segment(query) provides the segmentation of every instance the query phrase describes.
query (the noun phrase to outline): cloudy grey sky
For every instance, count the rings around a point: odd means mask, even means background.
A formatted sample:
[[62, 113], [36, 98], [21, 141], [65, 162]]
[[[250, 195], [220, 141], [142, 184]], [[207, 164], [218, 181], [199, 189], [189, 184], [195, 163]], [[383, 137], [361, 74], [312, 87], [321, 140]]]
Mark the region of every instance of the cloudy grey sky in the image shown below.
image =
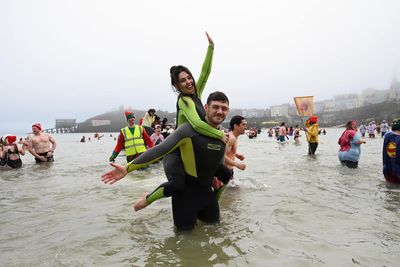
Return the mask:
[[207, 48], [206, 29], [215, 41], [213, 69], [204, 96], [212, 91], [222, 90], [228, 93], [233, 108], [264, 108], [277, 104], [292, 102], [293, 96], [314, 95], [316, 101], [330, 98], [336, 94], [353, 92], [357, 93], [366, 88], [388, 89], [395, 71], [400, 78], [400, 0], [336, 0], [328, 1], [284, 0], [280, 1], [258, 0], [250, 1], [224, 0], [181, 1], [177, 0], [127, 1], [75, 0], [68, 1], [46, 0], [0, 0], [0, 85], [2, 100], [2, 110], [0, 120], [0, 134], [29, 131], [32, 123], [41, 121], [45, 128], [53, 127], [55, 118], [75, 118], [80, 122], [92, 116], [115, 109], [120, 105], [131, 106], [138, 109], [155, 108], [174, 112], [176, 97], [170, 88], [169, 71], [170, 65], [181, 64], [188, 66], [197, 78]]

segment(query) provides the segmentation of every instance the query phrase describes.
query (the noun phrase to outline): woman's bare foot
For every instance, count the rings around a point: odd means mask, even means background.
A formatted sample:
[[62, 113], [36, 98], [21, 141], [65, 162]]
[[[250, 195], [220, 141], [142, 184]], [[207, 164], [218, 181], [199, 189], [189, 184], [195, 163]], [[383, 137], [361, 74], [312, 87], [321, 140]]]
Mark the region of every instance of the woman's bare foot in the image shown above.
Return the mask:
[[138, 211], [148, 206], [147, 200], [146, 198], [148, 194], [146, 191], [141, 197], [141, 198], [134, 203], [133, 207], [135, 211]]

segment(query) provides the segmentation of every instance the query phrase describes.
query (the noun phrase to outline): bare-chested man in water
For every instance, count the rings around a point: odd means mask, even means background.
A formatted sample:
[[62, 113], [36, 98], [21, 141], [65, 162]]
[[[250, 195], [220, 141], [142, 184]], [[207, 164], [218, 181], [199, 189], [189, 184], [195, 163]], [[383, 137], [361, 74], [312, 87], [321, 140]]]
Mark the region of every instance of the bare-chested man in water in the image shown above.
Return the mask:
[[[232, 170], [232, 176], [233, 174], [233, 168], [235, 167], [241, 170], [246, 170], [246, 164], [234, 160], [237, 158], [241, 161], [245, 159], [244, 155], [237, 152], [237, 137], [244, 134], [247, 127], [247, 122], [244, 117], [237, 115], [231, 118], [230, 127], [231, 131], [229, 133], [229, 138], [225, 150], [225, 166]], [[219, 199], [223, 191], [225, 186], [214, 176], [213, 186], [216, 191], [217, 200]], [[234, 187], [238, 185], [232, 177], [229, 183]]]
[[52, 135], [47, 133], [43, 133], [41, 125], [38, 123], [32, 125], [32, 129], [33, 135], [29, 136], [28, 146], [29, 152], [34, 156], [37, 163], [44, 162], [49, 162], [54, 161], [53, 154], [56, 148], [56, 142]]
[[[244, 155], [237, 152], [237, 140], [238, 136], [244, 134], [247, 127], [247, 123], [244, 117], [237, 115], [231, 119], [230, 124], [231, 131], [229, 133], [229, 139], [226, 145], [225, 154], [225, 164], [229, 169], [233, 169], [235, 167], [241, 170], [245, 170], [246, 166], [242, 161], [245, 159]], [[234, 161], [237, 157], [240, 161], [240, 162]]]

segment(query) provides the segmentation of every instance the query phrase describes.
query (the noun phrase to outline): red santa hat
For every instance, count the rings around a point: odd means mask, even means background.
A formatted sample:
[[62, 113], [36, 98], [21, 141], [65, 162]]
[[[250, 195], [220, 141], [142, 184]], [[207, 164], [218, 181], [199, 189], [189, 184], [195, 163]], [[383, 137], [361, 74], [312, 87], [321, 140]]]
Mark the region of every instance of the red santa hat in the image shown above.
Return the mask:
[[16, 142], [17, 138], [17, 137], [13, 135], [9, 135], [4, 139], [6, 139], [8, 144], [10, 145]]
[[129, 111], [125, 111], [125, 115], [127, 120], [132, 119], [130, 118], [135, 118], [134, 112]]
[[37, 124], [33, 124], [32, 127], [34, 127], [40, 130], [41, 132], [42, 128], [42, 127], [40, 123], [35, 123]]
[[318, 117], [316, 116], [311, 116], [308, 121], [310, 122], [308, 123], [317, 123]]

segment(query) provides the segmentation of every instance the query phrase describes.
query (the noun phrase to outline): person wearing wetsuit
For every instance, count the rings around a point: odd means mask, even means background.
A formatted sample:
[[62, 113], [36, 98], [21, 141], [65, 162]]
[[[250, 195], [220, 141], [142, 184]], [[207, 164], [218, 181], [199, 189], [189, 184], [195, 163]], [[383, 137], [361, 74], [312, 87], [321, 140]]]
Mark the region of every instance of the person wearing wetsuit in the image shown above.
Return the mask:
[[387, 132], [384, 137], [383, 150], [383, 173], [385, 178], [387, 182], [396, 183], [400, 184], [400, 118], [393, 120], [392, 127], [392, 132]]
[[[172, 196], [172, 207], [175, 226], [180, 230], [192, 229], [198, 219], [208, 222], [217, 222], [219, 219], [219, 206], [211, 185], [215, 174], [223, 183], [227, 183], [231, 177], [231, 171], [224, 164], [225, 143], [220, 140], [199, 134], [189, 123], [184, 123], [160, 144], [147, 151], [131, 162], [124, 166], [112, 163], [111, 164], [115, 169], [103, 175], [101, 181], [112, 184], [124, 177], [127, 173], [138, 169], [148, 165], [179, 148], [182, 159], [182, 170], [185, 174], [184, 189], [176, 191], [172, 181], [165, 182], [150, 194], [145, 193], [142, 198], [134, 205], [135, 211], [143, 208], [158, 199], [168, 196]], [[229, 110], [229, 101], [225, 94], [221, 92], [215, 92], [209, 95], [206, 106], [207, 113], [206, 120], [212, 127], [217, 128], [224, 120]], [[166, 166], [164, 163], [164, 168], [178, 167], [176, 166]]]
[[[211, 70], [214, 47], [214, 43], [209, 35], [206, 33], [209, 43], [206, 56], [202, 68], [200, 76], [196, 83], [191, 72], [187, 67], [180, 65], [171, 67], [170, 71], [171, 81], [171, 85], [175, 92], [179, 93], [176, 107], [177, 109], [176, 128], [185, 123], [189, 123], [195, 131], [203, 135], [220, 140], [223, 140], [226, 144], [227, 138], [222, 130], [211, 127], [205, 120], [205, 112], [204, 107], [201, 101], [201, 97], [205, 88]], [[163, 159], [164, 170], [167, 178], [170, 182], [170, 190], [167, 190], [165, 196], [170, 196], [176, 192], [183, 190], [185, 181], [185, 174], [183, 171], [181, 155], [179, 150], [175, 150], [174, 153], [167, 154]]]

